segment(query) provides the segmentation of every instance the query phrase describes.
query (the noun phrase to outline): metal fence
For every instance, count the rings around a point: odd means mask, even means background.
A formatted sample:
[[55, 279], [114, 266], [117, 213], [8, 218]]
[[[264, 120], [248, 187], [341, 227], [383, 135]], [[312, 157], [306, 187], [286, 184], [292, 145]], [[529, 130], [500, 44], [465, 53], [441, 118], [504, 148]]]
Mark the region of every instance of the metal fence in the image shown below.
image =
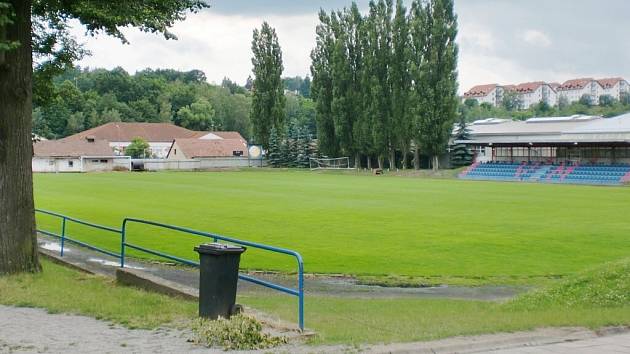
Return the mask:
[[[212, 239], [215, 242], [222, 241], [272, 252], [292, 256], [297, 263], [298, 288], [287, 287], [245, 274], [239, 273], [239, 279], [269, 288], [298, 297], [298, 322], [300, 329], [304, 330], [304, 266], [302, 257], [298, 252], [291, 250], [253, 242], [241, 240], [221, 235], [191, 229], [183, 227], [134, 218], [125, 218], [120, 229], [105, 226], [77, 219], [58, 213], [36, 208], [35, 212], [60, 218], [61, 234], [37, 228], [37, 232], [42, 234], [60, 239], [60, 254], [63, 258], [65, 241], [67, 241], [116, 258], [120, 259], [120, 267], [125, 267], [125, 256], [127, 248], [175, 261], [190, 266], [199, 267], [199, 262], [183, 258], [127, 242], [128, 230], [128, 225], [133, 223], [153, 226]], [[68, 221], [97, 229], [117, 234], [120, 238], [120, 254], [68, 237], [67, 230]]]

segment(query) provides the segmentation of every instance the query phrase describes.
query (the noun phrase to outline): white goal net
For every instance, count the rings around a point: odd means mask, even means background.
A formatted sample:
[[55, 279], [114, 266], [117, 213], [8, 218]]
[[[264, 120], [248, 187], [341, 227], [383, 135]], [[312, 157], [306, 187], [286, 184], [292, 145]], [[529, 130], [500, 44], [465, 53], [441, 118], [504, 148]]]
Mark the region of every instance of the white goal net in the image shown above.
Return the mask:
[[325, 169], [349, 169], [350, 167], [349, 157], [340, 157], [338, 158], [310, 158], [309, 160], [310, 170]]

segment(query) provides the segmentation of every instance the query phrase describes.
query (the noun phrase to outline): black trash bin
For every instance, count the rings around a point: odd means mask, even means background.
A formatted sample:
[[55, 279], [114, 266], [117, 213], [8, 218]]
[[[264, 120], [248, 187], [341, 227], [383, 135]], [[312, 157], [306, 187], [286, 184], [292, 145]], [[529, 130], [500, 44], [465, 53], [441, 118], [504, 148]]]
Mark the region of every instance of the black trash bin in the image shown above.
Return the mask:
[[218, 317], [229, 318], [235, 311], [235, 304], [240, 256], [246, 249], [244, 247], [215, 243], [203, 244], [193, 249], [199, 253], [200, 261], [199, 304], [199, 316], [211, 319], [217, 319]]

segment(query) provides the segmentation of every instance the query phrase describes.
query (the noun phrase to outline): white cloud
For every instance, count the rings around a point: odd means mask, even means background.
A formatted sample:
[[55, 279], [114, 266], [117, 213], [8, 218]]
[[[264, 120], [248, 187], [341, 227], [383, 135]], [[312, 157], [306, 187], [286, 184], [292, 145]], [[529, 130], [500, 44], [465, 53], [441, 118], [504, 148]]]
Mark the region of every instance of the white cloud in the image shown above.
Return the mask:
[[461, 47], [471, 51], [488, 50], [493, 50], [495, 46], [495, 37], [491, 31], [474, 23], [461, 23], [460, 26], [458, 38], [458, 42]]
[[310, 63], [310, 52], [315, 42], [315, 28], [317, 21], [317, 14], [307, 15], [252, 17], [233, 15], [223, 15], [207, 11], [189, 16], [187, 20], [176, 24], [171, 30], [179, 39], [175, 41], [164, 39], [161, 35], [148, 34], [132, 28], [123, 31], [131, 44], [125, 46], [117, 39], [103, 35], [93, 38], [84, 37], [82, 28], [77, 25], [74, 31], [85, 43], [92, 55], [81, 60], [78, 64], [84, 66], [111, 68], [119, 66], [132, 73], [148, 67], [157, 68], [171, 68], [181, 70], [199, 69], [205, 72], [209, 81], [218, 83], [226, 76], [242, 84], [251, 72], [251, 42], [253, 29], [260, 26], [264, 19], [276, 29], [283, 52], [284, 72], [286, 76], [307, 75]]
[[550, 47], [552, 44], [552, 42], [548, 35], [543, 32], [538, 30], [534, 30], [530, 29], [525, 31], [522, 36], [522, 39], [527, 43], [536, 46], [545, 47]]

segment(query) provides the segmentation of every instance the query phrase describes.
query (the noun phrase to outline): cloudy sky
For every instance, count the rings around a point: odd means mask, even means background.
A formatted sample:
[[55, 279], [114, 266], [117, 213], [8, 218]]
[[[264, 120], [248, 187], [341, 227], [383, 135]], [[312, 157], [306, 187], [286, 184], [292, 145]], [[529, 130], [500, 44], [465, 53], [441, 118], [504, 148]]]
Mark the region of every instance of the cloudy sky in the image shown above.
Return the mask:
[[[459, 17], [459, 71], [460, 93], [476, 84], [491, 83], [516, 83], [528, 81], [562, 81], [577, 77], [599, 77], [622, 76], [630, 80], [630, 0], [456, 0], [456, 11]], [[251, 71], [250, 50], [252, 30], [266, 20], [276, 28], [282, 48], [286, 76], [305, 75], [309, 73], [309, 54], [314, 45], [315, 29], [319, 7], [329, 10], [348, 6], [351, 0], [213, 0], [210, 9], [188, 17], [186, 21], [176, 24], [172, 30], [180, 39], [176, 41], [168, 41], [157, 35], [146, 34], [130, 28], [124, 32], [131, 44], [123, 45], [116, 39], [101, 35], [94, 38], [84, 37], [80, 26], [75, 26], [75, 32], [93, 54], [78, 63], [83, 66], [112, 68], [119, 65], [131, 73], [144, 68], [173, 68], [182, 70], [199, 69], [204, 71], [211, 82], [220, 82], [224, 76], [243, 84]], [[367, 1], [358, 1], [360, 8], [366, 9]]]

